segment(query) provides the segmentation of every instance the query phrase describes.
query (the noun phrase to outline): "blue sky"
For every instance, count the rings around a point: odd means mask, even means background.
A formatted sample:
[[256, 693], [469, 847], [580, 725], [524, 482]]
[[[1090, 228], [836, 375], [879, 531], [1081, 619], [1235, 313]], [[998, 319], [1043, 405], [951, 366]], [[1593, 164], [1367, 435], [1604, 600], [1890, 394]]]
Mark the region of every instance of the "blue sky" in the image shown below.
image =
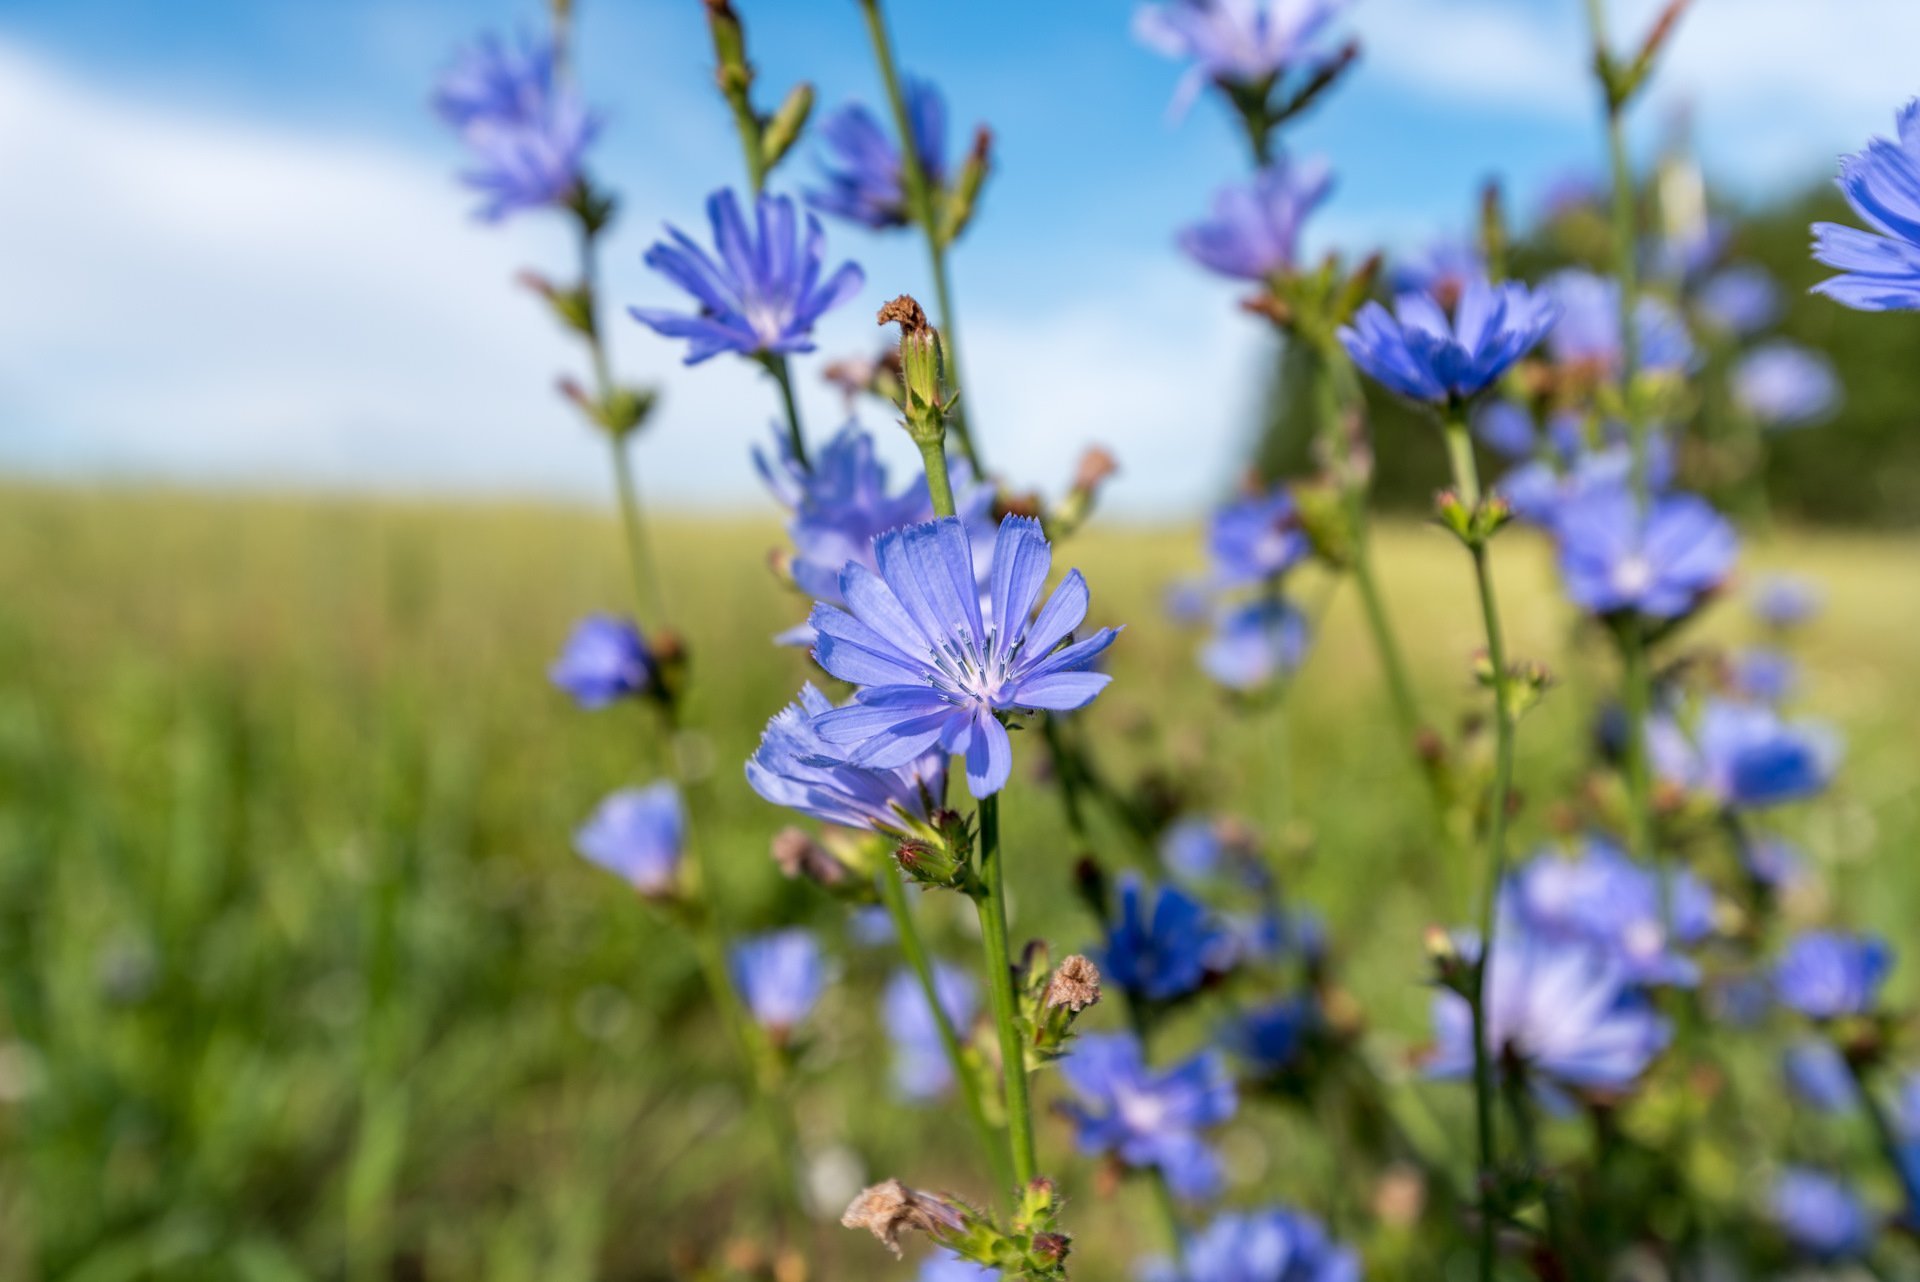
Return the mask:
[[[459, 158], [422, 109], [428, 83], [452, 46], [477, 28], [539, 20], [538, 0], [207, 0], [164, 6], [127, 0], [12, 0], [0, 18], [0, 370], [0, 465], [71, 475], [380, 489], [600, 494], [602, 455], [549, 390], [578, 357], [509, 281], [520, 266], [564, 274], [569, 251], [562, 227], [538, 216], [498, 230], [475, 226], [450, 175]], [[1025, 484], [1060, 484], [1083, 443], [1113, 444], [1125, 468], [1114, 497], [1137, 511], [1177, 511], [1205, 501], [1230, 474], [1270, 346], [1224, 288], [1180, 262], [1170, 237], [1245, 167], [1231, 129], [1207, 101], [1177, 122], [1166, 111], [1179, 70], [1131, 42], [1125, 0], [897, 0], [891, 7], [903, 63], [942, 82], [957, 125], [992, 124], [999, 170], [955, 266], [974, 408], [994, 461]], [[1482, 180], [1502, 175], [1522, 208], [1555, 175], [1596, 164], [1600, 146], [1576, 0], [1355, 0], [1347, 25], [1368, 50], [1357, 72], [1292, 140], [1336, 163], [1340, 190], [1310, 240], [1348, 253], [1416, 244], [1461, 222]], [[1901, 0], [1699, 0], [1639, 126], [1643, 153], [1684, 101], [1712, 178], [1749, 199], [1819, 179], [1919, 88], [1920, 7]], [[662, 218], [693, 224], [706, 191], [739, 180], [738, 153], [716, 96], [698, 0], [580, 0], [583, 77], [612, 120], [595, 169], [625, 200], [608, 255], [610, 294], [621, 303], [668, 297], [637, 262]], [[666, 391], [642, 459], [649, 490], [674, 503], [751, 501], [745, 447], [767, 429], [773, 394], [748, 368], [723, 362], [682, 371], [671, 346], [621, 321], [615, 351], [623, 371]], [[739, 0], [767, 99], [798, 78], [813, 80], [828, 107], [878, 89], [851, 0]], [[868, 267], [868, 290], [823, 328], [822, 356], [871, 348], [873, 305], [925, 282], [913, 243], [836, 226], [831, 247]], [[843, 417], [836, 396], [807, 375], [805, 403], [816, 434]], [[1620, 31], [1638, 29], [1652, 0], [1614, 0]], [[782, 172], [787, 186], [804, 182], [812, 161], [801, 155]], [[908, 453], [877, 413], [867, 414], [899, 458]]]

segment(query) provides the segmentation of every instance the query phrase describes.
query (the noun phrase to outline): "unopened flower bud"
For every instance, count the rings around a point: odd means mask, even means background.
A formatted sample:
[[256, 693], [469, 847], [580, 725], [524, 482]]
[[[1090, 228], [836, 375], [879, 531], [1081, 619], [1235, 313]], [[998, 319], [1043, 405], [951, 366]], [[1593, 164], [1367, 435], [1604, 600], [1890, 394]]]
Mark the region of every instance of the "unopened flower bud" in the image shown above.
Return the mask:
[[939, 217], [937, 235], [941, 245], [950, 244], [963, 233], [974, 215], [980, 192], [991, 171], [992, 133], [984, 125], [976, 129], [972, 147], [966, 161], [947, 193]]
[[785, 155], [800, 135], [810, 114], [814, 101], [814, 91], [810, 84], [803, 82], [794, 86], [762, 128], [761, 145], [764, 164], [769, 169], [773, 168]]
[[1043, 1232], [1035, 1235], [1032, 1240], [1032, 1254], [1039, 1261], [1050, 1266], [1058, 1266], [1064, 1262], [1070, 1250], [1070, 1240], [1066, 1235], [1054, 1232]]

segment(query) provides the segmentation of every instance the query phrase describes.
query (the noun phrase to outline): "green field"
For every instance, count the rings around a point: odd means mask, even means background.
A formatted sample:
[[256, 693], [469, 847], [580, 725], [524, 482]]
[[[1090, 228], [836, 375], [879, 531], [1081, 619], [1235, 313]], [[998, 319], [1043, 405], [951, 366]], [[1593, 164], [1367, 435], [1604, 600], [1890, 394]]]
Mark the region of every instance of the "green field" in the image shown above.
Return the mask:
[[[576, 615], [626, 605], [615, 525], [599, 512], [507, 504], [403, 504], [10, 488], [0, 492], [0, 1083], [0, 1275], [102, 1281], [153, 1278], [639, 1279], [673, 1277], [669, 1259], [765, 1224], [754, 1194], [765, 1164], [685, 942], [672, 924], [569, 852], [568, 833], [607, 790], [657, 773], [663, 751], [638, 708], [581, 714], [546, 684], [545, 668]], [[1194, 530], [1097, 525], [1059, 557], [1087, 572], [1098, 622], [1128, 622], [1088, 731], [1104, 766], [1122, 782], [1151, 766], [1202, 807], [1274, 823], [1288, 807], [1300, 860], [1293, 891], [1325, 911], [1384, 1065], [1398, 1074], [1425, 1031], [1421, 928], [1460, 917], [1462, 876], [1434, 851], [1413, 770], [1393, 735], [1353, 596], [1335, 588], [1322, 638], [1299, 684], [1285, 763], [1269, 720], [1235, 715], [1193, 668], [1194, 639], [1163, 620], [1161, 588], [1200, 563]], [[1807, 635], [1805, 705], [1843, 727], [1850, 751], [1835, 795], [1791, 817], [1853, 922], [1908, 940], [1920, 903], [1920, 735], [1920, 540], [1777, 532], [1746, 564], [1818, 575], [1829, 607]], [[739, 929], [803, 920], [838, 932], [841, 909], [777, 875], [765, 848], [786, 818], [752, 796], [739, 771], [765, 720], [809, 674], [805, 656], [767, 643], [804, 611], [762, 568], [780, 533], [770, 521], [669, 519], [656, 530], [668, 600], [691, 649], [699, 739], [681, 747], [711, 770], [694, 821], [724, 868], [723, 910]], [[824, 1198], [870, 1174], [980, 1193], [970, 1136], [956, 1110], [908, 1110], [887, 1100], [874, 997], [893, 957], [852, 947], [800, 1063], [796, 1105]], [[1518, 535], [1497, 548], [1515, 650], [1551, 662], [1563, 684], [1523, 727], [1521, 847], [1537, 839], [1584, 763], [1584, 718], [1608, 672], [1600, 647], [1573, 631], [1538, 545]], [[1471, 701], [1466, 664], [1478, 635], [1465, 558], [1437, 531], [1407, 525], [1380, 533], [1384, 583], [1431, 716], [1449, 722]], [[1091, 934], [1067, 887], [1074, 855], [1053, 792], [1018, 777], [1005, 805], [1017, 933], [1080, 947]], [[1228, 1146], [1235, 1174], [1316, 1206], [1331, 1160], [1300, 1120], [1256, 1113]], [[1089, 1265], [1157, 1246], [1150, 1222], [1106, 1201], [1083, 1163], [1060, 1162]], [[815, 1229], [816, 1279], [908, 1275], [828, 1219]], [[924, 901], [943, 955], [972, 962], [973, 943], [951, 904]], [[1745, 639], [1745, 610], [1725, 603], [1694, 638]], [[1452, 1129], [1456, 1088], [1415, 1091]], [[1101, 856], [1120, 867], [1143, 855], [1115, 830]], [[1042, 1152], [1065, 1156], [1066, 1126], [1048, 1120]], [[1018, 770], [1038, 762], [1037, 737], [1015, 743]], [[1916, 994], [1911, 961], [1896, 974], [1896, 996]]]

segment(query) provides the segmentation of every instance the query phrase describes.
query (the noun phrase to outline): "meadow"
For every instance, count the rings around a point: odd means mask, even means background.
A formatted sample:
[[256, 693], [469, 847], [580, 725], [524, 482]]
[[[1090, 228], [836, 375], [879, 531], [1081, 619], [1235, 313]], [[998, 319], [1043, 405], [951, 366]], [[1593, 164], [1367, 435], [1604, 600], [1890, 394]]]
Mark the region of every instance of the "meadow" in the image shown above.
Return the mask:
[[[810, 674], [806, 655], [767, 644], [806, 608], [761, 568], [782, 534], [771, 516], [660, 519], [655, 535], [666, 594], [692, 657], [691, 734], [668, 746], [631, 703], [583, 717], [544, 676], [572, 620], [626, 599], [613, 518], [598, 511], [511, 503], [393, 502], [9, 485], [0, 498], [0, 1276], [83, 1280], [368, 1278], [647, 1279], [680, 1276], [696, 1245], [737, 1235], [739, 1275], [755, 1272], [749, 1239], [768, 1222], [763, 1152], [683, 938], [656, 910], [569, 851], [569, 834], [599, 798], [679, 752], [696, 777], [691, 820], [725, 872], [718, 903], [736, 930], [803, 921], [844, 936], [846, 912], [772, 866], [767, 842], [789, 818], [752, 795], [740, 771], [766, 720]], [[1417, 1083], [1410, 1058], [1428, 1034], [1423, 930], [1466, 918], [1478, 868], [1449, 867], [1434, 846], [1411, 760], [1395, 740], [1352, 590], [1303, 569], [1297, 597], [1327, 613], [1291, 701], [1287, 739], [1223, 699], [1194, 666], [1195, 635], [1166, 620], [1164, 587], [1202, 564], [1198, 529], [1097, 520], [1059, 552], [1091, 582], [1094, 622], [1129, 625], [1111, 654], [1112, 689], [1079, 719], [1104, 771], [1123, 795], [1247, 817], [1284, 851], [1288, 893], [1319, 910], [1404, 1118], [1466, 1161], [1466, 1092]], [[1685, 639], [1694, 648], [1751, 636], [1740, 585], [1773, 568], [1816, 577], [1826, 605], [1805, 639], [1805, 702], [1844, 731], [1849, 759], [1832, 792], [1792, 817], [1835, 902], [1790, 907], [1903, 939], [1920, 908], [1920, 740], [1920, 594], [1911, 590], [1920, 539], [1779, 529], [1744, 549], [1741, 578]], [[852, 1191], [882, 1174], [976, 1195], [982, 1179], [963, 1117], [886, 1102], [886, 1043], [873, 1010], [894, 955], [850, 943], [800, 1056], [794, 1097], [820, 1219], [807, 1235], [816, 1279], [892, 1276], [883, 1252], [831, 1222]], [[1516, 849], [1529, 849], [1562, 822], [1557, 803], [1586, 767], [1589, 711], [1612, 677], [1609, 656], [1557, 593], [1545, 542], [1515, 535], [1496, 558], [1514, 651], [1555, 661], [1559, 687], [1523, 725]], [[1444, 533], [1409, 521], [1379, 529], [1377, 562], [1429, 718], [1447, 726], [1472, 702], [1465, 661], [1480, 642], [1465, 560]], [[1055, 793], [1026, 777], [1041, 754], [1024, 753], [1004, 808], [1016, 930], [1073, 950], [1096, 936], [1070, 886], [1076, 857]], [[1301, 1115], [1275, 1106], [1234, 1129], [1229, 1179], [1312, 1200], [1340, 1228], [1337, 1156]], [[1087, 1163], [1062, 1164], [1082, 1278], [1123, 1277], [1118, 1261], [1156, 1245], [1152, 1226]], [[969, 959], [972, 926], [951, 894], [921, 900], [938, 953]], [[1147, 864], [1152, 852], [1096, 814], [1106, 865]], [[1044, 1114], [1058, 1083], [1040, 1074], [1041, 1148], [1065, 1154], [1069, 1128]], [[1916, 996], [1910, 960], [1890, 981], [1895, 1004]], [[1738, 1187], [1755, 1173], [1734, 1165], [1703, 1182]], [[1114, 1027], [1119, 1011], [1095, 1007], [1084, 1027]]]

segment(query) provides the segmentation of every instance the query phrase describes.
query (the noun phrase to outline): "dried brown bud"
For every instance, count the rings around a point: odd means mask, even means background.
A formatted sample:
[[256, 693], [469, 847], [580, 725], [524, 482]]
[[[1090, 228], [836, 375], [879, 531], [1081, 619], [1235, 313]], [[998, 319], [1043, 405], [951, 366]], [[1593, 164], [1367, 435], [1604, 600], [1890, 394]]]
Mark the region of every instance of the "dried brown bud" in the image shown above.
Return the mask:
[[996, 504], [996, 517], [1011, 515], [1037, 518], [1042, 515], [1043, 505], [1039, 496], [1035, 493], [1012, 494], [1003, 492], [998, 498]]
[[890, 323], [898, 323], [901, 327], [903, 337], [919, 334], [930, 327], [922, 306], [911, 296], [903, 294], [881, 306], [877, 315], [877, 324], [883, 326]]
[[771, 852], [774, 862], [789, 879], [806, 879], [828, 888], [843, 884], [852, 877], [851, 870], [804, 830], [790, 826], [777, 833], [771, 842]]
[[851, 1202], [841, 1218], [843, 1227], [868, 1230], [898, 1258], [903, 1254], [899, 1239], [902, 1231], [921, 1231], [937, 1236], [964, 1228], [964, 1217], [959, 1209], [944, 1198], [907, 1187], [895, 1178], [866, 1189]]
[[529, 270], [522, 270], [514, 276], [515, 283], [543, 298], [551, 299], [557, 294], [557, 289], [550, 280], [536, 272]]
[[593, 406], [592, 399], [581, 384], [571, 376], [562, 376], [556, 380], [556, 388], [561, 396], [583, 410], [591, 410]]
[[1087, 491], [1097, 490], [1103, 482], [1118, 472], [1119, 466], [1116, 457], [1105, 447], [1096, 445], [1088, 448], [1082, 454], [1076, 469], [1073, 485], [1075, 489]]
[[660, 628], [649, 639], [649, 650], [657, 663], [668, 666], [684, 661], [687, 651], [684, 639], [678, 632], [667, 628]]
[[1075, 954], [1065, 958], [1050, 978], [1042, 1000], [1046, 1008], [1063, 1007], [1076, 1014], [1099, 1001], [1101, 995], [1099, 971], [1093, 962], [1083, 955]]

